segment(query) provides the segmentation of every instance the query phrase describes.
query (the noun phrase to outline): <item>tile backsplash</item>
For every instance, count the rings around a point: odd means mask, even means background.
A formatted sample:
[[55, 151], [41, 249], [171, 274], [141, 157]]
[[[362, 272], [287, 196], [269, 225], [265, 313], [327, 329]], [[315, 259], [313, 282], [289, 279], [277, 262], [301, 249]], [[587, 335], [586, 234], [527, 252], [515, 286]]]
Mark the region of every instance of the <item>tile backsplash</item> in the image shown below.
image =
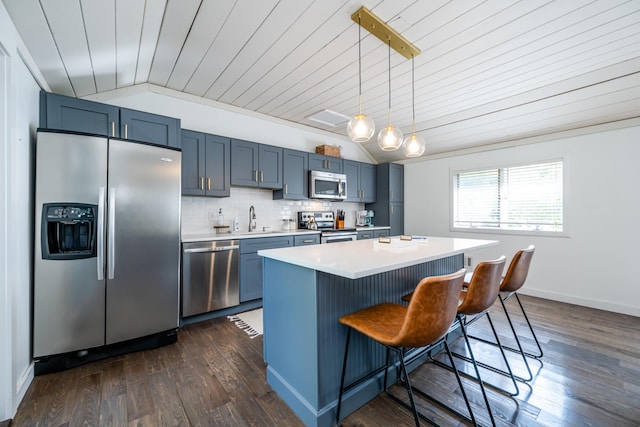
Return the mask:
[[232, 226], [234, 218], [238, 219], [240, 231], [248, 231], [250, 205], [255, 207], [257, 230], [259, 231], [268, 226], [272, 230], [282, 230], [283, 219], [292, 219], [297, 222], [297, 211], [335, 211], [339, 209], [345, 210], [345, 227], [355, 227], [356, 211], [364, 209], [364, 203], [338, 202], [330, 202], [315, 200], [294, 201], [288, 200], [272, 200], [272, 191], [268, 190], [239, 187], [231, 187], [231, 196], [226, 198], [182, 196], [182, 233], [186, 234], [212, 231], [217, 222], [219, 208], [224, 216], [224, 225]]

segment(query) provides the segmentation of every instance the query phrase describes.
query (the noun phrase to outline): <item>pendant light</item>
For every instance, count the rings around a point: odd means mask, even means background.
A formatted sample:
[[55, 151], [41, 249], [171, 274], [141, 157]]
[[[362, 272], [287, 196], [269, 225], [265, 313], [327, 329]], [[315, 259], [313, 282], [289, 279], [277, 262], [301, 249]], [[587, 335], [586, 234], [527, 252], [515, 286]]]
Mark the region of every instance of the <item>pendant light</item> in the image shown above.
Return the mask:
[[390, 70], [391, 66], [390, 62], [391, 52], [391, 39], [388, 37], [389, 55], [388, 61], [389, 77], [388, 83], [389, 93], [389, 113], [388, 111], [389, 119], [389, 123], [385, 128], [381, 130], [378, 136], [378, 146], [385, 151], [390, 151], [397, 150], [403, 144], [403, 136], [401, 130], [391, 124], [391, 77]]
[[414, 62], [414, 56], [412, 56], [412, 126], [412, 131], [411, 135], [406, 137], [403, 143], [403, 150], [406, 157], [419, 157], [424, 153], [426, 148], [426, 144], [424, 140], [421, 136], [415, 134], [415, 90], [414, 86], [415, 82], [414, 69], [415, 71]]
[[348, 135], [353, 142], [361, 143], [369, 141], [375, 132], [375, 123], [371, 118], [362, 113], [361, 65], [361, 17], [358, 13], [358, 68], [359, 85], [358, 108], [359, 113], [352, 117], [349, 122], [347, 128]]

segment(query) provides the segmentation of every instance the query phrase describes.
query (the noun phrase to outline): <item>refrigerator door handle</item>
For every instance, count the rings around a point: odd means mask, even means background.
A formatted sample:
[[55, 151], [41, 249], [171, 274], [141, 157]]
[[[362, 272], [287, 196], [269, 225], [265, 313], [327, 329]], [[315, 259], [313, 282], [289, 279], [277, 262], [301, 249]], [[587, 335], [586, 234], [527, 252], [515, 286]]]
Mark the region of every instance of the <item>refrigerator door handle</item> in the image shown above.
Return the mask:
[[108, 279], [114, 279], [115, 265], [115, 207], [116, 201], [115, 192], [115, 188], [111, 187], [109, 191], [109, 202], [108, 233], [108, 244], [107, 261]]
[[97, 231], [96, 229], [97, 237], [97, 279], [101, 282], [104, 278], [104, 237], [105, 231], [104, 227], [105, 191], [105, 187], [99, 187], [97, 221]]

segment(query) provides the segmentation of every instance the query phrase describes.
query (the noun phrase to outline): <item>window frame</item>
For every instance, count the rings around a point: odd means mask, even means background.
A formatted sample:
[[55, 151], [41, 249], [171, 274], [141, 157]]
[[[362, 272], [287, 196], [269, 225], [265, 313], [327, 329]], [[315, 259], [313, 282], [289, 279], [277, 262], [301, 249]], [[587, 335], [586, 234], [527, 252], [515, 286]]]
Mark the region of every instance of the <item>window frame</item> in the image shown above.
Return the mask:
[[[483, 166], [464, 168], [449, 169], [449, 228], [450, 232], [463, 233], [471, 233], [501, 235], [519, 235], [543, 237], [562, 237], [566, 238], [570, 237], [568, 220], [569, 216], [568, 190], [569, 174], [569, 162], [566, 156], [555, 157], [512, 163], [487, 164]], [[537, 165], [541, 164], [558, 162], [562, 162], [563, 168], [562, 184], [563, 222], [563, 231], [556, 231], [517, 230], [497, 228], [493, 229], [485, 228], [472, 228], [456, 227], [454, 215], [455, 189], [455, 179], [458, 174], [478, 171], [482, 171], [494, 169], [504, 169]]]

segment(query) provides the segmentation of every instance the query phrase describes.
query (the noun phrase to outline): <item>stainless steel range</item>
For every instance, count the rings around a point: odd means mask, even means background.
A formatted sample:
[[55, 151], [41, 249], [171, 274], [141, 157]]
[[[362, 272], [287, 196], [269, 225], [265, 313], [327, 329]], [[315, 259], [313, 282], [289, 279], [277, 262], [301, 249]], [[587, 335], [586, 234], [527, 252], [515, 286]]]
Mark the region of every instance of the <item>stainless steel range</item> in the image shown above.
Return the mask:
[[321, 231], [321, 243], [332, 243], [357, 240], [357, 233], [355, 228], [335, 228], [335, 213], [331, 211], [306, 211], [302, 212], [298, 212], [298, 227], [302, 229], [316, 229]]

